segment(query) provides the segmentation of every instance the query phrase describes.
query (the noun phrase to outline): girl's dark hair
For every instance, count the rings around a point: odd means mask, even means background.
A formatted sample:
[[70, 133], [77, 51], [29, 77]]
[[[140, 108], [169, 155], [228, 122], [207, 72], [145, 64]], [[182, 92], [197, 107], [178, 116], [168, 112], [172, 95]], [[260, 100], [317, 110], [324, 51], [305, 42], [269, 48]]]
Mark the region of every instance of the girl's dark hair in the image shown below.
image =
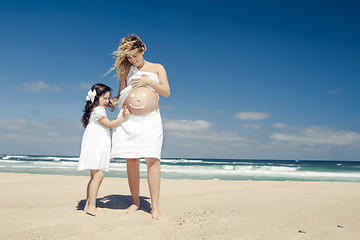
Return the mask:
[[[110, 92], [111, 95], [111, 88], [103, 84], [99, 83], [97, 83], [91, 87], [91, 91], [93, 91], [95, 88], [96, 94], [96, 95], [93, 102], [92, 102], [89, 100], [86, 101], [86, 104], [83, 111], [83, 115], [81, 121], [83, 125], [84, 128], [86, 128], [89, 122], [92, 110], [97, 106], [99, 105], [99, 100], [100, 96], [104, 95], [106, 92]], [[112, 104], [110, 100], [108, 106], [112, 109], [110, 110], [114, 110], [114, 106]]]

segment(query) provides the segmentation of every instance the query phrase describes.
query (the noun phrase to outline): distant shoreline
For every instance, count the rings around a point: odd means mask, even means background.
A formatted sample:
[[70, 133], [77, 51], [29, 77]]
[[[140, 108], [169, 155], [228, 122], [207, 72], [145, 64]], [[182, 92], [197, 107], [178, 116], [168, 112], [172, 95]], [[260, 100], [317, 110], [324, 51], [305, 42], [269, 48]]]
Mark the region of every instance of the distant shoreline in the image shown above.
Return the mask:
[[[161, 158], [161, 166], [162, 178], [167, 179], [180, 179], [209, 180], [213, 179], [241, 181], [243, 180], [262, 181], [309, 181], [332, 182], [360, 182], [360, 162], [350, 161], [312, 161], [276, 160], [226, 159], [171, 158]], [[88, 171], [77, 171], [79, 156], [61, 156], [39, 155], [0, 155], [0, 172], [60, 175], [77, 176], [88, 176]], [[104, 174], [108, 177], [127, 178], [126, 169], [126, 163], [125, 159], [112, 159], [110, 163], [110, 171]], [[140, 162], [140, 178], [147, 178], [147, 168], [143, 158]]]
[[[190, 159], [199, 160], [203, 159], [212, 160], [226, 160], [245, 161], [249, 160], [254, 161], [280, 161], [309, 162], [315, 161], [324, 162], [359, 162], [360, 164], [360, 160], [346, 160], [326, 159], [285, 159], [267, 158], [269, 159], [261, 158], [211, 158], [191, 157], [162, 157], [162, 159]], [[69, 158], [68, 157], [74, 158], [78, 158], [80, 156], [74, 155], [60, 155], [40, 154], [27, 154], [7, 153], [0, 153], [0, 156], [17, 156], [21, 157], [26, 156], [37, 157], [35, 156], [47, 157]]]

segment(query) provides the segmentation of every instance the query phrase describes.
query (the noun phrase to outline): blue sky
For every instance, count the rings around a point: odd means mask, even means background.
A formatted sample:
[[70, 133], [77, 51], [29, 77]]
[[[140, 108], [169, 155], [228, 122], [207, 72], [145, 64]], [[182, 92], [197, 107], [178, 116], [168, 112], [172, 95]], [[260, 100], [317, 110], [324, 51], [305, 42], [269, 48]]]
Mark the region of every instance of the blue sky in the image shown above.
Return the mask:
[[[0, 81], [1, 85], [0, 106], [0, 153], [31, 154], [79, 155], [82, 130], [80, 121], [87, 91], [92, 84], [100, 82], [110, 85], [116, 94], [119, 82], [113, 75], [103, 76], [113, 64], [114, 58], [110, 55], [117, 47], [121, 38], [132, 33], [138, 34], [147, 45], [146, 60], [163, 64], [167, 72], [171, 89], [170, 99], [160, 98], [160, 104], [164, 127], [163, 157], [303, 159], [360, 160], [360, 30], [359, 3], [354, 1], [224, 1], [202, 1], [153, 1], [0, 1]], [[118, 113], [108, 111], [109, 118], [113, 118]]]

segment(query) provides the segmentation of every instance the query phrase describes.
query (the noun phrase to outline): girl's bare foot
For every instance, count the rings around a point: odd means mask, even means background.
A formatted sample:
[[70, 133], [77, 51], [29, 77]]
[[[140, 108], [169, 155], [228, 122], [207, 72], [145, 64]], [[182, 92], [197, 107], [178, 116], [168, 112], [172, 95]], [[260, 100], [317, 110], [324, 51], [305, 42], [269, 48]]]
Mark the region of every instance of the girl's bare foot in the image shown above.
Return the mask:
[[128, 214], [129, 214], [138, 210], [139, 208], [139, 206], [137, 205], [133, 204], [127, 208], [126, 211]]
[[160, 220], [162, 217], [162, 215], [159, 209], [157, 207], [156, 209], [152, 209], [151, 212], [152, 218], [156, 220]]

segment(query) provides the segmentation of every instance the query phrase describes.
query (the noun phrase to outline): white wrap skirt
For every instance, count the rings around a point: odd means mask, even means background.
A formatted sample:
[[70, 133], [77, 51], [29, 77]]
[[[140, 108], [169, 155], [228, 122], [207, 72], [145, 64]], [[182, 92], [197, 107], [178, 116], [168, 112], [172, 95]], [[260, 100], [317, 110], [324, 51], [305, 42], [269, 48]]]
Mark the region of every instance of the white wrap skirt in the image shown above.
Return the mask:
[[[145, 115], [135, 115], [131, 114], [127, 120], [126, 120], [119, 126], [113, 131], [112, 138], [111, 158], [154, 158], [161, 159], [161, 152], [163, 140], [163, 130], [161, 116], [159, 110], [157, 110]], [[120, 116], [122, 113], [122, 109], [119, 114]]]

